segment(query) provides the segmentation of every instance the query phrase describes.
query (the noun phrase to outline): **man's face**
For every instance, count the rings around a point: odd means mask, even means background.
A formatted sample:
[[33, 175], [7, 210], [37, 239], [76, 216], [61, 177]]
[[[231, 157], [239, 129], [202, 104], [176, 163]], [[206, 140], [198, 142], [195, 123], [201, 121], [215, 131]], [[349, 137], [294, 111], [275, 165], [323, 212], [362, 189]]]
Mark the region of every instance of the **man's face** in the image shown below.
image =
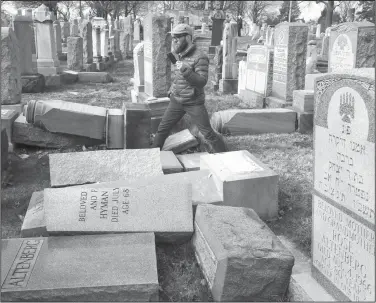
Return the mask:
[[188, 45], [187, 39], [187, 35], [185, 34], [181, 34], [179, 35], [175, 35], [172, 37], [173, 41], [173, 46], [174, 50], [176, 53], [180, 53], [184, 51]]

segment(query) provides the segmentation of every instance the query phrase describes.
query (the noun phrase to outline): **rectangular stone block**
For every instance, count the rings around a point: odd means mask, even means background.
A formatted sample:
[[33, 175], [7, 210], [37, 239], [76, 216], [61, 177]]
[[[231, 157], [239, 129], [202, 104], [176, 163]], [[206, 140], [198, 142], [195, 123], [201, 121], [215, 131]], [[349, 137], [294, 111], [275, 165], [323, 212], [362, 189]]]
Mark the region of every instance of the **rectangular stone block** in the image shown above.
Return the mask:
[[106, 72], [79, 72], [78, 75], [78, 81], [84, 83], [88, 82], [97, 83], [108, 83], [113, 81], [113, 78]]
[[50, 179], [52, 187], [68, 186], [78, 184], [114, 181], [122, 179], [128, 180], [143, 177], [159, 175], [163, 174], [160, 158], [160, 151], [157, 147], [152, 149], [113, 150], [93, 151], [49, 154], [50, 172]]
[[313, 112], [314, 108], [314, 91], [312, 90], [296, 90], [294, 91], [293, 92], [293, 105], [296, 109], [297, 108], [303, 112]]
[[[315, 107], [313, 136], [314, 134], [314, 162], [312, 247], [312, 274], [329, 293], [338, 301], [375, 301], [375, 260], [374, 256], [375, 246], [375, 120], [375, 95], [374, 91], [375, 79], [375, 68], [362, 68], [332, 72], [315, 80]], [[342, 45], [347, 52], [346, 36], [342, 35], [336, 41]], [[349, 27], [352, 25], [344, 23]]]
[[238, 151], [204, 155], [200, 159], [200, 169], [209, 169], [214, 175], [217, 187], [223, 195], [223, 199], [224, 205], [239, 207], [246, 207], [251, 208], [264, 220], [270, 219], [277, 216], [278, 208], [278, 180], [279, 176], [272, 170], [247, 151]]
[[248, 208], [206, 205], [198, 205], [195, 220], [195, 230], [193, 241], [196, 257], [211, 291], [215, 301], [234, 302], [243, 302], [257, 301], [276, 302], [282, 300], [288, 287], [294, 261], [294, 257], [261, 219], [257, 215], [254, 210]]
[[47, 231], [51, 234], [57, 233], [80, 234], [91, 233], [138, 232], [179, 233], [185, 236], [189, 236], [193, 233], [192, 194], [192, 185], [187, 183], [170, 182], [165, 184], [159, 184], [139, 185], [135, 183], [129, 186], [108, 188], [78, 187], [51, 189], [44, 189], [45, 216]]
[[272, 109], [241, 109], [227, 110], [216, 112], [213, 114], [210, 121], [213, 128], [219, 132], [224, 134], [239, 135], [253, 134], [270, 133], [288, 133], [295, 132], [296, 114], [293, 110], [278, 108], [274, 108]]
[[44, 195], [43, 191], [39, 191], [33, 193], [31, 197], [27, 211], [25, 215], [21, 229], [21, 237], [25, 238], [32, 237], [47, 237], [48, 235], [46, 228], [45, 218], [44, 211]]
[[147, 104], [137, 103], [123, 102], [124, 122], [124, 148], [130, 149], [145, 148], [150, 148], [151, 123], [151, 112], [150, 108]]
[[183, 166], [184, 167], [184, 171], [191, 171], [200, 170], [200, 157], [204, 155], [208, 155], [208, 153], [206, 152], [202, 152], [200, 153], [195, 153], [179, 155], [176, 156], [177, 158]]
[[91, 138], [73, 135], [54, 133], [52, 133], [34, 125], [26, 122], [25, 116], [22, 113], [13, 123], [12, 137], [11, 142], [16, 143], [23, 144], [31, 146], [36, 146], [50, 148], [58, 148], [73, 147], [79, 145], [92, 146], [104, 144], [104, 140], [92, 139]]
[[1, 260], [2, 266], [1, 277], [2, 283], [1, 296], [3, 301], [32, 301], [36, 302], [41, 300], [50, 301], [116, 301], [120, 298], [124, 301], [158, 301], [158, 280], [154, 233], [139, 233], [138, 234], [96, 235], [64, 237], [9, 239], [2, 240], [2, 249]]
[[8, 141], [11, 142], [12, 135], [13, 123], [19, 115], [19, 113], [13, 110], [1, 109], [1, 125], [2, 129], [5, 128], [7, 133]]
[[175, 154], [196, 146], [199, 144], [197, 140], [191, 133], [188, 129], [184, 130], [169, 136], [166, 140], [163, 146], [162, 150], [165, 151], [172, 150]]
[[175, 155], [172, 151], [161, 151], [161, 161], [162, 169], [164, 174], [173, 174], [181, 172], [183, 172], [183, 167]]

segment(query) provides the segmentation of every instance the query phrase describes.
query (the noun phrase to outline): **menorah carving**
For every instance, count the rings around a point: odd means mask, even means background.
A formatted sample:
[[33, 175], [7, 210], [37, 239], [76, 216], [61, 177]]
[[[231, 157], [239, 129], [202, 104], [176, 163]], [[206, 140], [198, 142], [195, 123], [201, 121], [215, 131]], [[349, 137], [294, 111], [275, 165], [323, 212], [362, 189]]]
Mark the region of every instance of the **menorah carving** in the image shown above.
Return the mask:
[[355, 110], [354, 105], [355, 99], [353, 95], [347, 92], [340, 95], [340, 105], [339, 114], [344, 117], [342, 117], [342, 121], [349, 123], [351, 123], [351, 121], [350, 116], [353, 120], [354, 118]]

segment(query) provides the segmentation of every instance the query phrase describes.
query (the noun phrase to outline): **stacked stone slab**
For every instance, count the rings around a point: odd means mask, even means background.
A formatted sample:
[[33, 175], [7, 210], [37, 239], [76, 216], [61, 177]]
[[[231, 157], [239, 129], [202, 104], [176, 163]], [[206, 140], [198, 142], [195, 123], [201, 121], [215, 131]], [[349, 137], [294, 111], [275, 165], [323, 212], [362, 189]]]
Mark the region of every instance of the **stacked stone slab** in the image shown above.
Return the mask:
[[48, 79], [60, 78], [56, 76], [56, 75], [61, 73], [62, 69], [60, 65], [59, 61], [57, 57], [56, 44], [56, 40], [54, 36], [53, 26], [53, 22], [55, 18], [52, 12], [49, 11], [48, 7], [43, 4], [34, 11], [34, 21], [36, 33], [37, 59], [38, 73], [43, 74], [46, 78], [47, 86], [48, 84]]
[[223, 32], [223, 59], [222, 74], [222, 78], [219, 82], [219, 91], [222, 93], [237, 93], [238, 77], [238, 65], [236, 61], [237, 43], [238, 35], [237, 26], [237, 22], [229, 22], [231, 23], [226, 23]]
[[202, 270], [213, 296], [214, 300], [218, 302], [241, 302], [260, 301], [275, 302], [283, 300], [286, 291], [288, 287], [294, 261], [293, 256], [267, 226], [257, 215], [255, 211], [249, 208], [207, 205], [198, 205], [195, 220], [195, 231], [193, 242], [196, 258]]
[[277, 25], [275, 29], [274, 44], [273, 74], [272, 91], [271, 95], [265, 99], [266, 107], [284, 107], [292, 105], [293, 97], [293, 90], [304, 89], [304, 84], [306, 64], [308, 26], [300, 23], [290, 23], [284, 22]]
[[[15, 108], [20, 107], [21, 99], [22, 84], [21, 79], [21, 63], [19, 42], [12, 28], [8, 27], [2, 27], [1, 30], [1, 102], [3, 109], [5, 104], [6, 105], [14, 106]], [[21, 107], [17, 110], [20, 111]]]
[[330, 34], [328, 68], [329, 73], [335, 71], [356, 68], [375, 67], [375, 24], [368, 22], [347, 22], [331, 27]]
[[316, 79], [315, 86], [314, 145], [314, 184], [312, 204], [313, 215], [312, 238], [312, 276], [338, 301], [375, 301], [375, 260], [374, 256], [375, 240], [375, 109], [375, 68], [362, 68], [330, 73]]

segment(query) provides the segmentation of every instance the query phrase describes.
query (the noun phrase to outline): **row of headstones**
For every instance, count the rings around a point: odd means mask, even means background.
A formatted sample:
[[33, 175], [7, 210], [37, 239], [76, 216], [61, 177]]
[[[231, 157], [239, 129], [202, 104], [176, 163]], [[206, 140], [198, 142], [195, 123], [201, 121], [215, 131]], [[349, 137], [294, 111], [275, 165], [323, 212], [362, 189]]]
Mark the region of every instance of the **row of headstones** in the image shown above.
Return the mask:
[[[111, 272], [104, 268], [97, 272], [86, 272], [86, 278], [80, 280], [86, 291], [80, 294], [73, 291], [63, 292], [62, 289], [77, 289], [77, 278], [81, 276], [81, 271], [70, 271], [47, 264], [47, 270], [41, 275], [38, 270], [30, 271], [29, 282], [21, 289], [17, 273], [6, 269], [7, 275], [2, 290], [2, 296], [20, 300], [29, 295], [36, 280], [43, 281], [34, 298], [46, 294], [50, 298], [72, 296], [88, 299], [99, 290], [90, 283], [94, 276], [106, 288], [113, 287], [113, 279], [118, 276], [118, 270], [131, 271], [147, 271], [153, 278], [151, 283], [150, 276], [135, 275], [129, 282], [126, 275], [121, 277], [115, 285], [121, 284], [124, 292], [138, 284], [152, 284], [152, 287], [142, 287], [134, 297], [124, 296], [125, 301], [157, 296], [158, 283], [155, 253], [150, 255], [150, 250], [155, 250], [155, 241], [176, 244], [192, 240], [198, 261], [215, 299], [219, 301], [249, 300], [255, 298], [267, 300], [282, 298], [288, 286], [294, 259], [290, 252], [284, 247], [259, 217], [266, 219], [276, 216], [278, 208], [278, 175], [245, 150], [219, 154], [181, 155], [178, 160], [172, 152], [161, 152], [157, 149], [132, 150], [50, 154], [50, 175], [52, 188], [33, 194], [22, 228], [22, 237], [44, 236], [48, 238], [35, 238], [7, 240], [22, 251], [25, 245], [39, 240], [41, 246], [53, 241], [65, 251], [75, 249], [76, 255], [84, 249], [84, 240], [93, 243], [86, 247], [102, 258], [108, 255], [107, 250], [112, 252], [110, 257], [106, 258], [105, 264], [110, 264], [122, 254], [124, 258], [133, 256]], [[14, 258], [9, 262], [17, 268], [22, 258], [12, 249], [6, 249], [1, 258]], [[35, 252], [36, 268], [50, 260], [52, 251]], [[115, 249], [111, 240], [115, 237], [127, 247], [131, 239], [135, 242], [127, 249]], [[52, 271], [59, 282], [45, 287], [44, 283], [50, 276]], [[90, 258], [85, 257], [74, 264], [85, 267]], [[110, 299], [112, 293], [119, 295], [119, 289], [114, 288], [103, 298]], [[269, 265], [266, 273], [263, 266], [273, 256], [273, 265]], [[123, 235], [97, 235], [122, 231]], [[70, 253], [60, 257], [69, 263]], [[107, 240], [108, 246], [93, 246]], [[152, 232], [155, 236], [146, 236], [143, 232]], [[96, 268], [101, 267], [102, 261], [98, 260]], [[70, 248], [71, 240], [77, 244]], [[90, 182], [102, 183], [81, 185]], [[64, 271], [69, 275], [62, 277]]]

